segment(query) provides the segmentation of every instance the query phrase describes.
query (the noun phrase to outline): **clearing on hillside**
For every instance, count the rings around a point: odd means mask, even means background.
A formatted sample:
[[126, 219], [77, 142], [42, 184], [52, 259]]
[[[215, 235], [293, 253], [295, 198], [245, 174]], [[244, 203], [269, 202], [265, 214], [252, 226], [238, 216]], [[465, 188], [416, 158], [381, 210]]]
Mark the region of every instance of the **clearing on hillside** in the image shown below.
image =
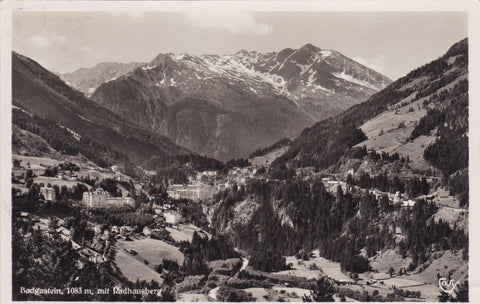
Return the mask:
[[161, 264], [164, 259], [173, 260], [177, 261], [178, 265], [183, 265], [184, 258], [183, 254], [175, 247], [164, 242], [163, 241], [149, 238], [143, 238], [141, 239], [135, 239], [132, 241], [118, 241], [117, 245], [118, 245], [120, 252], [127, 248], [127, 251], [134, 250], [138, 253], [136, 258], [140, 258], [148, 261], [152, 265]]

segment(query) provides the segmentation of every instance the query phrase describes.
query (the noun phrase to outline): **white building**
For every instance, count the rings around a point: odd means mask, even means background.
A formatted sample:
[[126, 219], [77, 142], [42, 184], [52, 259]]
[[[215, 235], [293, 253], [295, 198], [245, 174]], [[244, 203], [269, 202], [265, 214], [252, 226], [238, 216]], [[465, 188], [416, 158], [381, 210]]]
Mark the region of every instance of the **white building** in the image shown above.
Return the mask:
[[402, 203], [402, 207], [407, 208], [413, 208], [415, 206], [416, 202], [410, 199], [406, 201], [403, 201]]
[[114, 233], [119, 233], [120, 232], [118, 226], [114, 226], [111, 228], [111, 232]]
[[40, 192], [43, 196], [46, 201], [55, 201], [56, 198], [55, 191], [52, 187], [49, 187], [45, 186], [40, 188]]
[[101, 187], [92, 191], [86, 191], [83, 193], [83, 197], [82, 201], [87, 207], [92, 208], [122, 207], [125, 206], [135, 207], [135, 200], [130, 197], [112, 197], [108, 192], [103, 190]]
[[177, 224], [181, 221], [182, 217], [181, 216], [177, 211], [173, 210], [166, 210], [163, 215], [164, 215], [165, 219], [166, 222], [172, 224]]
[[397, 191], [393, 197], [392, 199], [393, 203], [398, 203], [402, 202], [401, 199], [401, 195], [400, 191]]
[[168, 187], [167, 192], [170, 198], [177, 199], [189, 199], [194, 201], [205, 200], [211, 197], [216, 191], [216, 187], [201, 184], [191, 185], [185, 185], [175, 184]]

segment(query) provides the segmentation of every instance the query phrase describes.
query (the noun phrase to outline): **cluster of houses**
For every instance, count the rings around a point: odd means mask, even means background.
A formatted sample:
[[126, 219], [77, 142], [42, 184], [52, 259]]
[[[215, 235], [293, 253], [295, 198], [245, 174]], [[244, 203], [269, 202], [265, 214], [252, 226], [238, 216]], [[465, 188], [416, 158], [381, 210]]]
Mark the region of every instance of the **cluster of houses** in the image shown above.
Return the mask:
[[116, 226], [112, 226], [111, 231], [111, 233], [121, 234], [124, 235], [128, 235], [132, 233], [133, 233], [134, 229], [132, 227], [128, 226], [119, 226], [121, 227]]
[[197, 172], [196, 175], [189, 177], [189, 183], [185, 185], [177, 184], [170, 185], [167, 190], [168, 197], [175, 199], [188, 199], [199, 202], [198, 201], [210, 199], [215, 193], [226, 189], [232, 186], [233, 184], [242, 185], [246, 183], [255, 176], [258, 167], [252, 166], [247, 167], [241, 168], [236, 167], [230, 170], [227, 177], [221, 176], [220, 177], [216, 171], [209, 171]]
[[192, 200], [196, 202], [209, 199], [214, 195], [218, 190], [216, 186], [218, 177], [216, 171], [204, 171], [200, 172], [197, 172], [196, 175], [189, 176], [189, 183], [184, 185], [180, 184], [173, 184], [168, 187], [167, 192], [168, 196], [173, 199], [188, 199]]
[[154, 213], [158, 216], [163, 216], [165, 220], [165, 222], [171, 224], [175, 225], [181, 222], [182, 221], [182, 217], [178, 211], [173, 208], [172, 207], [169, 203], [166, 203], [162, 205], [158, 205], [154, 204], [152, 208], [153, 208]]
[[201, 171], [196, 173], [196, 175], [192, 176], [189, 177], [189, 183], [199, 183], [208, 184], [215, 185], [218, 177], [216, 171]]
[[72, 171], [66, 170], [59, 170], [56, 177], [60, 179], [72, 181], [76, 181], [78, 176], [77, 175], [77, 174]]
[[346, 182], [332, 179], [327, 177], [323, 177], [325, 178], [322, 178], [322, 182], [326, 188], [328, 192], [336, 193], [339, 185], [341, 187], [343, 192], [345, 192], [348, 190]]
[[[375, 196], [377, 200], [382, 198], [383, 196], [387, 196], [391, 204], [401, 204], [401, 207], [407, 208], [411, 208], [417, 203], [413, 200], [408, 198], [403, 194], [398, 191], [394, 194], [388, 192], [384, 192], [377, 189], [369, 189], [369, 193]], [[348, 190], [348, 186], [345, 181], [335, 180], [327, 177], [323, 177], [322, 181], [328, 191], [332, 193], [336, 193], [339, 185], [344, 193]]]
[[257, 171], [257, 167], [255, 166], [248, 166], [241, 168], [235, 167], [230, 170], [228, 174], [227, 179], [230, 184], [236, 183], [238, 185], [242, 185], [249, 181], [250, 179], [254, 178]]
[[76, 262], [76, 266], [80, 269], [84, 267], [85, 261], [89, 261], [96, 264], [100, 264], [108, 261], [107, 254], [110, 247], [110, 242], [107, 236], [100, 237], [99, 235], [95, 236], [95, 240], [89, 247], [78, 243], [73, 240], [71, 236], [71, 231], [64, 227], [60, 226], [55, 230], [59, 234], [61, 238], [67, 241], [70, 241], [73, 249], [79, 253], [80, 257]]
[[91, 208], [98, 208], [119, 207], [123, 207], [127, 206], [131, 207], [135, 207], [135, 200], [130, 197], [113, 197], [106, 191], [101, 188], [97, 188], [97, 189], [86, 191], [83, 194], [82, 202], [86, 207]]
[[384, 196], [387, 196], [391, 204], [401, 204], [401, 207], [408, 208], [412, 208], [416, 203], [415, 201], [406, 197], [398, 191], [394, 194], [388, 192], [384, 192], [377, 189], [372, 189], [369, 193], [375, 195], [376, 199], [380, 199]]

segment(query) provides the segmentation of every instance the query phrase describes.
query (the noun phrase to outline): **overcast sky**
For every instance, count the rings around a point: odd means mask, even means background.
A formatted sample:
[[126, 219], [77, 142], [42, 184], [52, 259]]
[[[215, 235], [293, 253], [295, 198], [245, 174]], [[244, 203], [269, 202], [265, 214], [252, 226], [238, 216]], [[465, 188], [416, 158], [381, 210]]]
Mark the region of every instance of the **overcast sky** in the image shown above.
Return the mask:
[[468, 36], [467, 14], [459, 12], [410, 12], [406, 13], [390, 12], [355, 13], [344, 12], [197, 12], [180, 12], [79, 13], [73, 12], [16, 12], [13, 16], [13, 50], [32, 58], [51, 71], [64, 73], [73, 71], [81, 67], [91, 67], [100, 62], [112, 61], [125, 62], [148, 62], [159, 53], [187, 53], [195, 55], [210, 54], [232, 54], [242, 49], [262, 51], [279, 51], [287, 47], [297, 48], [310, 43], [324, 49], [334, 49], [353, 59], [374, 69], [395, 80], [413, 69], [439, 57], [454, 43]]

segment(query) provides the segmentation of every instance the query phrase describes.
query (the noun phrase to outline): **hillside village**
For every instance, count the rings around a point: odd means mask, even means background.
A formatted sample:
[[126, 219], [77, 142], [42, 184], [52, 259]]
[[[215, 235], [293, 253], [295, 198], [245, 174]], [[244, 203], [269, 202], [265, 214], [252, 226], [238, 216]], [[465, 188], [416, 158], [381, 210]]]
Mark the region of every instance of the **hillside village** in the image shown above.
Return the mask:
[[[464, 301], [468, 299], [469, 221], [468, 130], [468, 40], [461, 40], [438, 59], [414, 70], [361, 103], [354, 105], [333, 118], [326, 118], [305, 129], [294, 139], [285, 139], [254, 151], [249, 156], [225, 162], [190, 152], [158, 134], [113, 115], [111, 120], [100, 119], [108, 110], [70, 88], [57, 77], [26, 57], [13, 55], [17, 87], [13, 112], [12, 195], [12, 258], [14, 300], [169, 301], [273, 301], [278, 302], [319, 300], [318, 291], [325, 291], [324, 299], [339, 301]], [[56, 121], [36, 111], [24, 87], [32, 90], [43, 89], [39, 103], [57, 102], [66, 119]], [[155, 69], [184, 60], [171, 55], [159, 55], [153, 62], [159, 65], [139, 67], [138, 74], [156, 73]], [[56, 296], [24, 294], [18, 291], [33, 284], [41, 288], [57, 287], [64, 292]], [[308, 61], [304, 53], [319, 52], [321, 58], [331, 55], [308, 44], [300, 50], [286, 50]], [[454, 293], [449, 294], [438, 288], [440, 278], [459, 282]], [[118, 80], [99, 86], [107, 93]], [[82, 103], [91, 105], [81, 109], [76, 117], [75, 105]], [[153, 290], [148, 295], [132, 291]], [[275, 104], [286, 100], [273, 96]], [[91, 292], [71, 293], [83, 288]], [[113, 289], [126, 291], [119, 294], [111, 293]], [[74, 129], [75, 123], [88, 131]], [[128, 75], [118, 81], [131, 80]]]
[[[281, 183], [283, 181], [265, 176], [265, 168], [270, 164], [257, 162], [255, 166], [233, 167], [227, 174], [217, 171], [194, 172], [188, 179], [188, 184], [172, 184], [165, 191], [167, 199], [160, 203], [154, 194], [145, 196], [144, 204], [150, 204], [152, 221], [147, 225], [114, 225], [89, 223], [92, 237], [74, 240], [73, 235], [75, 231], [68, 227], [63, 219], [48, 219], [33, 213], [24, 212], [19, 215], [22, 220], [38, 223], [32, 226], [47, 231], [52, 224], [63, 239], [72, 243], [72, 248], [80, 254], [75, 263], [78, 269], [82, 269], [87, 261], [96, 264], [101, 264], [113, 260], [124, 275], [131, 280], [153, 278], [162, 281], [160, 274], [156, 273], [148, 257], [152, 254], [142, 245], [135, 245], [151, 240], [149, 244], [150, 250], [161, 246], [174, 246], [169, 249], [179, 264], [182, 260], [181, 255], [176, 246], [182, 241], [191, 241], [194, 233], [204, 237], [211, 234], [195, 226], [187, 219], [183, 217], [175, 202], [185, 200], [204, 209], [203, 203], [210, 200], [219, 193], [230, 190], [234, 187], [244, 187], [255, 181]], [[84, 190], [77, 199], [69, 200], [71, 204], [86, 210], [138, 209], [138, 202], [134, 199], [147, 183], [134, 184], [128, 192], [120, 182], [128, 184], [128, 179], [116, 166], [107, 170], [76, 162], [76, 169], [69, 171], [59, 169], [71, 163], [62, 163], [51, 159], [14, 155], [12, 180], [14, 188], [26, 189], [25, 183], [36, 183], [40, 185], [39, 192], [45, 204], [55, 204], [58, 192], [64, 192], [65, 187], [72, 190], [80, 184]], [[333, 195], [338, 195], [338, 190], [344, 193], [355, 192], [368, 193], [380, 201], [384, 196], [393, 208], [403, 208], [411, 210], [418, 199], [426, 199], [437, 204], [443, 210], [448, 210], [447, 214], [455, 217], [448, 220], [452, 223], [459, 223], [462, 214], [468, 214], [468, 210], [455, 206], [456, 198], [441, 191], [413, 197], [406, 193], [382, 191], [374, 188], [363, 188], [350, 182], [364, 173], [359, 170], [350, 169], [342, 173], [316, 172], [315, 168], [304, 168], [296, 170], [295, 175], [306, 182], [320, 180], [326, 190]], [[330, 273], [331, 278], [341, 285], [359, 286], [363, 289], [372, 291], [385, 285], [390, 291], [395, 280], [388, 284], [391, 277], [382, 278], [374, 273], [361, 276], [354, 280], [338, 271]], [[288, 273], [288, 277], [308, 279], [313, 275], [324, 272], [322, 265], [328, 262], [321, 258], [318, 252], [307, 259], [315, 262], [306, 263], [291, 257], [292, 270], [279, 272], [282, 276]], [[92, 176], [116, 181], [122, 196], [116, 197], [104, 189], [88, 183]], [[434, 300], [437, 290], [423, 281], [420, 285], [424, 298]], [[288, 288], [274, 287], [280, 297], [295, 299], [295, 295], [307, 293], [300, 288], [288, 295]], [[394, 224], [391, 228], [396, 238], [403, 238], [402, 229]], [[145, 271], [132, 273], [134, 267], [140, 260], [144, 265]], [[408, 277], [407, 265], [394, 271], [403, 271], [394, 277]], [[189, 293], [179, 293], [179, 298], [192, 299]], [[274, 297], [275, 292], [266, 292], [265, 296]], [[196, 298], [207, 300], [203, 294], [197, 294]], [[56, 175], [51, 177], [46, 176], [51, 171], [56, 171]], [[441, 206], [441, 202], [447, 201], [449, 205]], [[408, 279], [400, 279], [408, 285]], [[156, 264], [163, 261], [154, 259]], [[433, 183], [434, 179], [429, 179], [429, 184]], [[287, 290], [281, 297], [283, 290]], [[444, 214], [443, 220], [448, 216]]]

